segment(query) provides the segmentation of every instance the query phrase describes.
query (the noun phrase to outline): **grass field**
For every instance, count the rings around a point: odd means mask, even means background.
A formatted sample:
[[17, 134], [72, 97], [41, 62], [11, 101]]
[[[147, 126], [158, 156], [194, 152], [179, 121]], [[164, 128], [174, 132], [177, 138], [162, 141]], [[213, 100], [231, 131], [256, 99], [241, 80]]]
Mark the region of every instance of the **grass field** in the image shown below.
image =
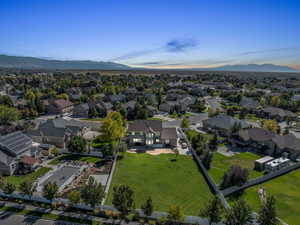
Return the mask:
[[255, 178], [263, 175], [262, 173], [255, 170], [253, 170], [254, 166], [254, 161], [260, 158], [260, 157], [254, 154], [248, 152], [237, 154], [233, 155], [235, 156], [228, 157], [216, 152], [215, 154], [214, 152], [213, 160], [211, 165], [211, 169], [209, 171], [210, 176], [212, 177], [217, 184], [221, 184], [220, 183], [224, 174], [232, 165], [238, 165], [249, 170], [249, 178]]
[[96, 163], [100, 161], [101, 161], [101, 159], [97, 157], [83, 156], [76, 155], [72, 155], [64, 154], [66, 155], [59, 156], [55, 159], [50, 162], [49, 164], [52, 165], [56, 165], [60, 163], [62, 161], [79, 161], [83, 162]]
[[106, 204], [111, 204], [112, 200], [112, 190], [114, 185], [121, 184], [127, 184], [135, 191], [135, 198], [136, 208], [140, 208], [141, 204], [150, 196], [152, 197], [155, 210], [162, 211], [167, 211], [170, 204], [174, 204], [181, 206], [186, 215], [198, 215], [200, 208], [209, 200], [212, 195], [205, 181], [192, 158], [187, 156], [178, 156], [177, 161], [170, 161], [176, 156], [173, 154], [162, 154], [157, 156], [153, 156], [148, 154], [138, 154], [126, 153], [123, 159], [118, 162], [112, 182]]
[[52, 170], [49, 168], [43, 167], [29, 174], [25, 175], [21, 175], [15, 176], [16, 175], [10, 176], [5, 176], [4, 178], [6, 182], [11, 183], [17, 186], [17, 190], [20, 184], [20, 183], [26, 180], [33, 181], [37, 180], [37, 179], [45, 174], [50, 170]]
[[266, 192], [275, 196], [277, 202], [276, 207], [277, 205], [277, 212], [279, 217], [286, 222], [291, 225], [295, 225], [300, 224], [300, 193], [299, 189], [300, 185], [300, 170], [298, 170], [272, 180], [263, 184], [252, 187], [246, 190], [242, 196], [252, 206], [255, 211], [258, 211], [260, 202], [258, 195], [258, 191], [261, 186], [266, 190]]

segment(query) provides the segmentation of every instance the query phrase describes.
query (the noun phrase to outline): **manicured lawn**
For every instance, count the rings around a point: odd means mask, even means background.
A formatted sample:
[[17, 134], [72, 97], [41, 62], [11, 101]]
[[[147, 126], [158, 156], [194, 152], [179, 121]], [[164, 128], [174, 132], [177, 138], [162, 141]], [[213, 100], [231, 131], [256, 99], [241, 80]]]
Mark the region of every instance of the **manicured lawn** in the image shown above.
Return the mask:
[[15, 176], [17, 175], [9, 176], [4, 177], [5, 181], [9, 183], [11, 183], [17, 186], [18, 189], [20, 183], [26, 180], [33, 181], [37, 180], [37, 179], [45, 174], [50, 170], [52, 170], [49, 168], [43, 167], [29, 174], [25, 175], [21, 175]]
[[52, 165], [56, 165], [60, 163], [62, 161], [79, 161], [83, 162], [96, 163], [100, 161], [101, 161], [101, 159], [97, 157], [82, 156], [76, 155], [72, 155], [67, 154], [60, 156], [53, 160], [48, 164]]
[[162, 154], [157, 156], [153, 156], [148, 154], [138, 154], [126, 153], [123, 158], [118, 162], [112, 182], [106, 204], [111, 204], [112, 202], [113, 186], [120, 184], [127, 184], [135, 191], [135, 198], [136, 208], [140, 208], [142, 203], [150, 196], [152, 197], [155, 210], [162, 211], [167, 211], [170, 204], [175, 204], [182, 207], [186, 215], [198, 215], [200, 209], [212, 196], [210, 191], [196, 164], [191, 157], [178, 155], [177, 161], [172, 161], [176, 155], [172, 154]]
[[277, 203], [276, 205], [279, 218], [280, 218], [289, 224], [292, 225], [300, 224], [300, 193], [299, 189], [300, 185], [300, 170], [298, 170], [272, 180], [257, 186], [247, 189], [242, 196], [252, 206], [255, 211], [258, 211], [260, 203], [260, 200], [258, 196], [258, 191], [261, 186], [266, 190], [267, 194], [271, 194], [275, 196]]
[[263, 175], [262, 173], [255, 170], [253, 170], [254, 166], [254, 161], [260, 158], [261, 157], [248, 152], [237, 154], [233, 155], [235, 156], [228, 157], [216, 152], [215, 154], [214, 152], [213, 160], [211, 165], [211, 169], [209, 171], [210, 176], [212, 177], [217, 184], [221, 184], [220, 183], [224, 174], [232, 165], [238, 165], [249, 170], [250, 176], [249, 174], [249, 179], [258, 177]]

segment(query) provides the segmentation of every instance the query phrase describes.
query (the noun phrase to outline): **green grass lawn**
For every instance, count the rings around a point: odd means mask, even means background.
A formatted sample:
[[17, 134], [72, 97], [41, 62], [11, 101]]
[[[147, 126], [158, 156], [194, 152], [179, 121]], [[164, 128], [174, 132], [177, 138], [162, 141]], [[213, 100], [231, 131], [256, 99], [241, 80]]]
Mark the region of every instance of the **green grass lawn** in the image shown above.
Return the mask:
[[52, 165], [56, 165], [60, 163], [62, 161], [79, 161], [83, 162], [96, 163], [100, 161], [101, 161], [101, 159], [97, 157], [84, 156], [76, 155], [67, 154], [59, 156], [55, 159], [53, 160], [48, 164]]
[[260, 158], [260, 156], [248, 152], [237, 154], [233, 155], [235, 156], [228, 157], [216, 152], [215, 154], [214, 152], [213, 160], [211, 165], [211, 169], [209, 171], [210, 176], [212, 177], [217, 184], [221, 184], [220, 183], [225, 172], [233, 165], [238, 165], [249, 170], [249, 178], [255, 178], [260, 176], [264, 174], [255, 170], [253, 170], [254, 166], [254, 161]]
[[26, 180], [33, 181], [37, 180], [37, 179], [45, 174], [50, 170], [52, 169], [44, 167], [43, 167], [29, 174], [25, 175], [20, 175], [16, 176], [16, 175], [9, 176], [5, 176], [4, 178], [6, 182], [11, 183], [17, 186], [18, 189], [20, 183]]
[[251, 206], [253, 210], [258, 211], [260, 202], [258, 195], [258, 191], [261, 186], [266, 190], [266, 192], [275, 196], [277, 203], [276, 205], [277, 209], [278, 217], [286, 222], [291, 225], [295, 225], [300, 224], [300, 190], [299, 192], [300, 184], [300, 170], [298, 170], [272, 180], [257, 186], [247, 189], [242, 196]]
[[125, 153], [124, 158], [118, 161], [108, 196], [106, 204], [111, 204], [112, 202], [113, 186], [120, 184], [127, 184], [135, 191], [135, 198], [136, 208], [140, 208], [142, 203], [150, 196], [152, 197], [155, 210], [162, 211], [167, 211], [170, 204], [175, 204], [182, 207], [186, 215], [198, 215], [200, 209], [212, 196], [210, 191], [196, 164], [191, 157], [178, 155], [177, 161], [170, 161], [176, 156], [173, 154], [162, 154], [157, 156], [153, 156], [148, 154], [139, 154]]

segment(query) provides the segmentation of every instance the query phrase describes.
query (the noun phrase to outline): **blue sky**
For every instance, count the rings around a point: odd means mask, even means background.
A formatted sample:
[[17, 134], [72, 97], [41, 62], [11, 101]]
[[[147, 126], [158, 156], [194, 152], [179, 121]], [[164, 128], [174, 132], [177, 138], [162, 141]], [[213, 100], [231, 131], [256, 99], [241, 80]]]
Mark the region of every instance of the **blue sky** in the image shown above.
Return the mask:
[[134, 66], [165, 68], [211, 67], [227, 64], [262, 63], [271, 63], [283, 65], [290, 65], [300, 69], [300, 1], [284, 0], [280, 1], [274, 0], [242, 0], [238, 1], [230, 0], [223, 1], [209, 0], [181, 0], [159, 1], [153, 0], [133, 1], [119, 0], [0, 0], [0, 53], [4, 54], [52, 58], [59, 59], [85, 59], [103, 61], [113, 61]]

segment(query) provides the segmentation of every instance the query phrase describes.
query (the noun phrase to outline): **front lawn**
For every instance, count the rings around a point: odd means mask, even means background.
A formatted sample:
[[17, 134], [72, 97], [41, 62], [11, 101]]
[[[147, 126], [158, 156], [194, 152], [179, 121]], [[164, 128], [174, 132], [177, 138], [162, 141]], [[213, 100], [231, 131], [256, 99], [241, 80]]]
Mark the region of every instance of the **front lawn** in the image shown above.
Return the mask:
[[101, 161], [101, 159], [97, 157], [84, 156], [68, 154], [64, 154], [64, 155], [59, 156], [55, 159], [50, 162], [49, 164], [52, 165], [56, 165], [63, 161], [79, 161], [83, 162], [96, 163]]
[[262, 172], [257, 172], [259, 171], [254, 170], [254, 161], [260, 158], [260, 156], [248, 152], [236, 154], [230, 157], [229, 156], [225, 156], [217, 152], [213, 154], [213, 160], [211, 165], [211, 169], [209, 170], [209, 174], [217, 184], [220, 184], [223, 176], [226, 171], [233, 165], [238, 165], [249, 170], [249, 178], [255, 178], [263, 175]]
[[200, 209], [212, 196], [210, 191], [196, 164], [191, 157], [179, 155], [176, 161], [172, 160], [176, 156], [173, 154], [162, 154], [157, 156], [153, 156], [148, 154], [141, 154], [125, 153], [124, 158], [118, 161], [106, 203], [111, 205], [112, 203], [113, 186], [120, 184], [127, 184], [135, 191], [135, 198], [136, 208], [140, 208], [142, 203], [150, 196], [152, 197], [154, 205], [154, 209], [158, 211], [167, 211], [170, 204], [175, 204], [182, 207], [186, 215], [198, 215]]
[[29, 174], [25, 175], [16, 175], [8, 176], [4, 177], [4, 180], [9, 183], [11, 183], [17, 186], [17, 188], [19, 187], [20, 183], [21, 183], [26, 180], [32, 181], [32, 182], [36, 180], [40, 177], [47, 173], [47, 172], [52, 169], [49, 168], [43, 167]]
[[258, 194], [259, 188], [263, 187], [267, 194], [271, 194], [275, 196], [277, 203], [276, 205], [279, 218], [291, 225], [299, 224], [300, 218], [300, 193], [299, 189], [300, 185], [300, 170], [298, 170], [285, 175], [274, 179], [265, 183], [250, 188], [244, 191], [244, 193], [242, 196], [253, 208], [256, 212], [259, 210], [260, 200]]
[[99, 122], [103, 122], [104, 118], [82, 118], [84, 119], [79, 119], [85, 121]]

